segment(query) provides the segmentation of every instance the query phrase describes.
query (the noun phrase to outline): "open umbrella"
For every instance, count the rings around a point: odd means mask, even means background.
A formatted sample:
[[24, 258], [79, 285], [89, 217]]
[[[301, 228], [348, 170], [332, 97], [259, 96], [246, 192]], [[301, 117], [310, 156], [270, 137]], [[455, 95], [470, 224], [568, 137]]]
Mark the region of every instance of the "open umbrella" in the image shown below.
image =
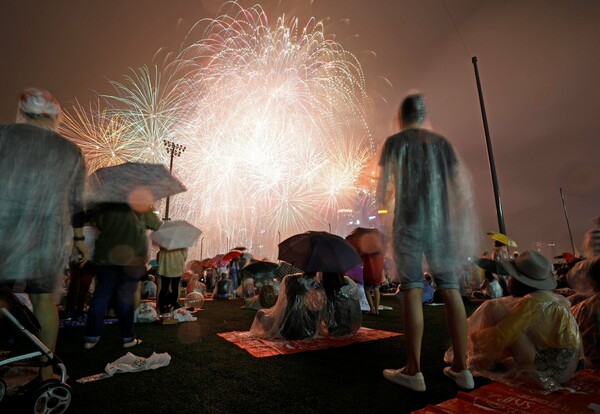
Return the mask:
[[176, 220], [174, 221], [165, 221], [158, 230], [152, 233], [150, 237], [153, 240], [166, 250], [170, 250], [190, 247], [194, 244], [201, 233], [201, 230], [184, 220]]
[[202, 261], [198, 260], [193, 260], [189, 262], [185, 265], [186, 270], [191, 270], [193, 273], [201, 275], [206, 267], [202, 264]]
[[377, 229], [371, 228], [356, 227], [345, 239], [352, 244], [359, 254], [373, 254], [382, 252], [383, 248], [383, 234]]
[[88, 179], [88, 187], [86, 192], [87, 202], [92, 203], [110, 202], [121, 203], [130, 203], [132, 198], [150, 199], [150, 204], [154, 201], [186, 191], [185, 186], [175, 177], [169, 171], [164, 165], [143, 163], [127, 162], [116, 166], [101, 168], [95, 171]]
[[251, 260], [249, 264], [245, 266], [242, 270], [249, 273], [253, 274], [264, 273], [272, 273], [280, 266], [276, 263], [265, 260]]
[[284, 280], [283, 279], [286, 275], [299, 273], [303, 273], [302, 269], [300, 269], [286, 262], [282, 262], [279, 266], [275, 271], [274, 273], [276, 277], [280, 280]]
[[485, 233], [491, 237], [491, 238], [504, 244], [510, 247], [518, 247], [516, 242], [505, 235], [501, 233], [493, 232], [487, 232]]
[[224, 255], [221, 259], [223, 261], [229, 261], [240, 257], [243, 253], [243, 251], [234, 249]]
[[504, 276], [510, 275], [501, 264], [497, 261], [492, 259], [482, 258], [476, 258], [473, 262], [478, 266], [484, 270], [500, 275], [506, 275]]
[[315, 231], [309, 231], [292, 236], [279, 244], [279, 252], [278, 259], [283, 260], [307, 272], [325, 272], [342, 273], [363, 262], [354, 247], [346, 240], [339, 236], [327, 232]]

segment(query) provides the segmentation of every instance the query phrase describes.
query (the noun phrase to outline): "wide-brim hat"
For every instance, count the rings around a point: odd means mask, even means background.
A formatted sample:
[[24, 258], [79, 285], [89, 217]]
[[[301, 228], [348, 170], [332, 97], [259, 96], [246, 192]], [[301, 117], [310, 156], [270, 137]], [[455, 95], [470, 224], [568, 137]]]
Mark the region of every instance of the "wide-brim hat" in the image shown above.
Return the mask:
[[552, 272], [553, 268], [552, 263], [544, 256], [536, 251], [528, 250], [512, 260], [508, 261], [500, 261], [499, 266], [503, 268], [505, 272], [527, 286], [541, 290], [552, 290], [557, 287], [557, 282]]

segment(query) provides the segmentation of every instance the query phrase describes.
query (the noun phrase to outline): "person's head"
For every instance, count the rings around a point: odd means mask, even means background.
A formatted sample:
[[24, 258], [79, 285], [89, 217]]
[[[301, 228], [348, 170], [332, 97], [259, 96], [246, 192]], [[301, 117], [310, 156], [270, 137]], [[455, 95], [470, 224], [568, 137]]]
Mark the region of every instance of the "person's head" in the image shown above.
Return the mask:
[[275, 305], [277, 299], [277, 295], [275, 289], [273, 285], [265, 285], [260, 289], [259, 296], [259, 302], [262, 308], [270, 308]]
[[57, 100], [47, 90], [36, 88], [27, 88], [21, 94], [18, 105], [16, 122], [28, 124], [47, 129], [57, 131], [59, 125], [61, 113], [61, 107]]
[[325, 292], [329, 295], [339, 290], [344, 284], [344, 277], [342, 273], [323, 272], [322, 277], [322, 285]]
[[223, 280], [227, 279], [228, 275], [226, 272], [222, 272], [221, 275], [221, 279]]
[[556, 288], [557, 282], [552, 272], [553, 268], [552, 263], [545, 257], [537, 251], [528, 250], [512, 260], [499, 262], [499, 266], [503, 268], [506, 274], [510, 275], [508, 286], [513, 296], [523, 296], [529, 293], [540, 290], [552, 290]]
[[590, 282], [591, 287], [594, 292], [600, 292], [600, 256], [596, 256], [590, 260], [588, 269], [587, 276]]
[[418, 93], [416, 94], [412, 94], [406, 97], [400, 106], [398, 112], [398, 120], [401, 127], [406, 128], [412, 126], [419, 126], [425, 122], [426, 116], [427, 114], [425, 102], [425, 98], [423, 94]]

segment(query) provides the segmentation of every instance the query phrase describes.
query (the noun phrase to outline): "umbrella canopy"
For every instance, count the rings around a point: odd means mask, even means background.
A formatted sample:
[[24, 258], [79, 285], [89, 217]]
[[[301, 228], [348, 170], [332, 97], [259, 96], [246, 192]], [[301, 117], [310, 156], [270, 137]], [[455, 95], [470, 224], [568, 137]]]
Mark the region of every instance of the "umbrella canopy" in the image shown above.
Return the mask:
[[229, 261], [240, 257], [243, 253], [243, 251], [235, 249], [233, 249], [224, 255], [221, 259], [223, 261]]
[[176, 220], [174, 221], [165, 221], [158, 230], [152, 233], [150, 237], [153, 240], [166, 250], [170, 250], [190, 247], [194, 244], [201, 233], [201, 230], [184, 220]]
[[202, 275], [206, 266], [203, 265], [202, 261], [198, 260], [193, 260], [189, 262], [185, 265], [186, 270], [190, 270], [194, 273], [197, 274]]
[[283, 279], [286, 275], [299, 273], [303, 273], [303, 270], [296, 267], [286, 262], [282, 262], [279, 266], [274, 272], [275, 276], [280, 280], [284, 280]]
[[475, 264], [484, 270], [500, 275], [504, 275], [506, 276], [510, 274], [502, 267], [498, 261], [492, 259], [482, 258], [478, 258], [474, 260]]
[[501, 233], [493, 232], [487, 232], [485, 233], [491, 237], [491, 238], [504, 244], [510, 247], [518, 247], [516, 242], [505, 235]]
[[101, 168], [95, 171], [88, 179], [88, 187], [86, 194], [88, 203], [112, 202], [119, 203], [131, 203], [138, 199], [149, 200], [150, 204], [154, 201], [186, 191], [185, 186], [175, 177], [169, 171], [163, 164], [154, 164], [127, 162], [116, 166]]
[[265, 260], [251, 260], [249, 264], [243, 268], [243, 271], [253, 274], [264, 273], [272, 273], [280, 266], [276, 263]]
[[307, 272], [325, 272], [342, 273], [363, 262], [354, 247], [346, 240], [339, 236], [327, 232], [313, 231], [303, 233], [292, 236], [279, 244], [279, 252], [278, 259], [283, 260]]
[[367, 255], [383, 252], [383, 235], [378, 229], [357, 227], [345, 239], [352, 244], [360, 255], [367, 254]]

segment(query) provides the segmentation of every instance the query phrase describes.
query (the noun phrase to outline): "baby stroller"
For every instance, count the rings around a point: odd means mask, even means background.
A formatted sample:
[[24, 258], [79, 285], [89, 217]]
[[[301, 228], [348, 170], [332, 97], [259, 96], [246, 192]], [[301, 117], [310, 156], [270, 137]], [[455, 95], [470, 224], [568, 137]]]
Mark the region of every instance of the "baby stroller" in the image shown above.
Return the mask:
[[[4, 398], [11, 394], [29, 398], [32, 413], [59, 414], [64, 413], [70, 405], [72, 393], [70, 387], [66, 382], [66, 369], [62, 361], [47, 348], [36, 336], [40, 329], [39, 323], [31, 311], [4, 285], [0, 284], [0, 412], [4, 412], [2, 407]], [[37, 381], [37, 367], [53, 366], [53, 371], [60, 374], [60, 379], [55, 378], [47, 380], [41, 382]], [[41, 355], [46, 356], [47, 362], [38, 361]], [[26, 375], [28, 368], [36, 375]]]

